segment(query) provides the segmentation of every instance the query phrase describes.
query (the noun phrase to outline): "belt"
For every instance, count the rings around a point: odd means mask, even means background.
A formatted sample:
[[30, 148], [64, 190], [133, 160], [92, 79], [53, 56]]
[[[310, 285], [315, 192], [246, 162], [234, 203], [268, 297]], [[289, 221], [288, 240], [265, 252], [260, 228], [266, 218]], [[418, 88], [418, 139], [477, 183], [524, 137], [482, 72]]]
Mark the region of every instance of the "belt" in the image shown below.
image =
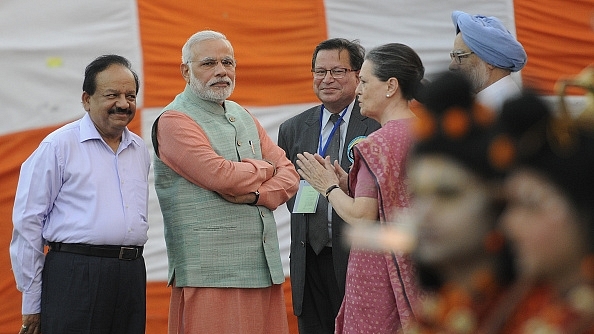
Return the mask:
[[49, 247], [50, 251], [65, 252], [83, 255], [99, 257], [116, 258], [123, 260], [134, 260], [142, 256], [143, 250], [143, 246], [125, 246], [103, 245], [76, 244], [72, 243], [66, 243], [50, 242]]

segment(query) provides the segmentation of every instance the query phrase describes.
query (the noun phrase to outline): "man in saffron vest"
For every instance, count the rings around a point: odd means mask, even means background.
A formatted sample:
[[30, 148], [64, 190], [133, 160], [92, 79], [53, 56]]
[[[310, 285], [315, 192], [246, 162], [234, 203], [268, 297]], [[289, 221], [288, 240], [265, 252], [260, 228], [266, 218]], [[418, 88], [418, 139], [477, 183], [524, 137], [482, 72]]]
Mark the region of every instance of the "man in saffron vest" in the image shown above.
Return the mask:
[[169, 264], [169, 283], [172, 287], [169, 320], [169, 333], [289, 333], [284, 298], [281, 284], [284, 280], [273, 210], [293, 196], [298, 189], [299, 177], [284, 151], [271, 140], [255, 117], [235, 102], [227, 100], [234, 88], [236, 63], [232, 46], [222, 33], [211, 31], [201, 31], [190, 37], [182, 49], [181, 73], [187, 84], [183, 92], [176, 96], [154, 123], [152, 135], [155, 152], [155, 186], [163, 215]]

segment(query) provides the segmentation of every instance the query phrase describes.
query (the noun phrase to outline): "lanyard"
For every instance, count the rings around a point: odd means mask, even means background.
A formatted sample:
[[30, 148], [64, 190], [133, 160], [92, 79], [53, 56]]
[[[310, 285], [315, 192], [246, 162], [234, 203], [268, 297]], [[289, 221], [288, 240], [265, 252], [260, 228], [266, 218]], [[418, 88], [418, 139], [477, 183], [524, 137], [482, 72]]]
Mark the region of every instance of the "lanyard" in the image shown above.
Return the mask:
[[325, 144], [322, 146], [322, 134], [323, 130], [322, 123], [324, 107], [322, 104], [321, 108], [320, 117], [320, 130], [318, 152], [322, 157], [324, 157], [330, 142], [337, 129], [338, 129], [345, 114], [348, 108], [348, 106], [346, 107], [340, 115], [339, 119], [335, 122], [333, 127], [327, 139]]

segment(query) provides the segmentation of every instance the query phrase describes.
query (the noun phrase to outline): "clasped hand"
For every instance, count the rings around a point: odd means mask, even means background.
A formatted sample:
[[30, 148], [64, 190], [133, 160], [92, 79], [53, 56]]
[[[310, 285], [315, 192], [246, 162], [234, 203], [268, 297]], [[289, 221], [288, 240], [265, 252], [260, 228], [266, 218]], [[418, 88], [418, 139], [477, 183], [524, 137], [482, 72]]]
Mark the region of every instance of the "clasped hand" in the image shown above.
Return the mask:
[[334, 166], [328, 157], [324, 158], [318, 154], [313, 154], [305, 152], [302, 154], [297, 154], [297, 160], [296, 162], [299, 168], [297, 171], [303, 179], [307, 181], [315, 190], [322, 194], [331, 186], [337, 184], [344, 190], [346, 189], [346, 181], [348, 177], [346, 172], [341, 167], [337, 161], [334, 161]]

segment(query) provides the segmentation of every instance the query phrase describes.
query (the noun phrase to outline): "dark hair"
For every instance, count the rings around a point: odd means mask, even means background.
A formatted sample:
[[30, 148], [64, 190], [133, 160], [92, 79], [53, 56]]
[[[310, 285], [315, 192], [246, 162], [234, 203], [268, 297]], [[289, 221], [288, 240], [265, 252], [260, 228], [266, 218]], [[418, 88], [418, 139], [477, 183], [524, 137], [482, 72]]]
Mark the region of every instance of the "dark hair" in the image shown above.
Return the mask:
[[399, 84], [404, 98], [408, 100], [415, 98], [424, 76], [425, 69], [419, 56], [413, 49], [406, 45], [398, 43], [389, 43], [375, 48], [368, 53], [365, 58], [373, 63], [374, 69], [373, 74], [380, 80], [384, 82], [392, 78], [396, 78]]
[[346, 50], [349, 55], [349, 62], [352, 70], [356, 71], [360, 70], [365, 56], [365, 49], [361, 46], [357, 40], [350, 41], [346, 39], [342, 38], [333, 38], [324, 41], [317, 45], [313, 52], [312, 63], [312, 69], [316, 68], [315, 67], [315, 63], [317, 55], [321, 50], [340, 50], [338, 51]]
[[103, 71], [113, 64], [118, 64], [123, 66], [130, 70], [133, 74], [136, 86], [136, 94], [139, 90], [139, 81], [138, 76], [132, 69], [131, 63], [124, 57], [117, 55], [111, 54], [109, 55], [103, 55], [98, 57], [94, 60], [86, 67], [85, 72], [85, 77], [83, 83], [83, 91], [92, 96], [95, 92], [97, 87], [96, 82], [96, 77], [99, 73]]

